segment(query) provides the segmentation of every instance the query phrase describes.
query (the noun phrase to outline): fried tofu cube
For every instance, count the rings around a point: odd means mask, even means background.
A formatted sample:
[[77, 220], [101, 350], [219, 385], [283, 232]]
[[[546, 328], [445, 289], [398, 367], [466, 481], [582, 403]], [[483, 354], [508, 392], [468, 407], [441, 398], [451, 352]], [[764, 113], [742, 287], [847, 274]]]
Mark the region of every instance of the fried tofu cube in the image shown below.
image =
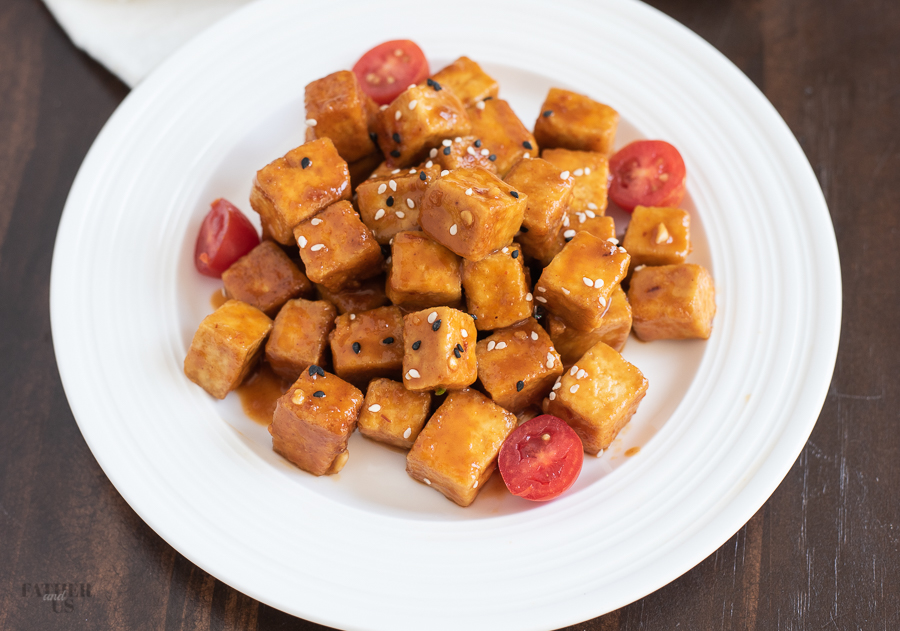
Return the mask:
[[422, 202], [420, 213], [420, 223], [423, 230], [436, 241], [466, 259], [476, 261], [483, 259], [490, 253], [510, 244], [522, 222], [527, 201], [526, 195], [517, 191], [485, 169], [458, 169], [438, 179], [430, 185]]
[[620, 286], [617, 286], [611, 296], [608, 309], [602, 318], [600, 326], [591, 331], [580, 331], [566, 325], [562, 319], [552, 314], [548, 314], [546, 320], [547, 330], [554, 345], [561, 357], [564, 366], [569, 367], [578, 361], [578, 359], [599, 342], [604, 342], [618, 352], [624, 347], [632, 327], [632, 310], [625, 293]]
[[349, 202], [341, 201], [330, 206], [315, 217], [301, 223], [293, 230], [307, 274], [314, 283], [321, 284], [335, 292], [378, 274], [382, 271], [383, 256], [380, 247], [369, 229], [361, 220]]
[[403, 321], [404, 330], [403, 383], [406, 388], [413, 391], [424, 391], [440, 389], [455, 390], [471, 385], [477, 379], [477, 361], [475, 351], [477, 331], [470, 315], [449, 307], [434, 307], [406, 315]]
[[462, 293], [460, 271], [460, 258], [443, 246], [421, 232], [401, 232], [394, 236], [391, 248], [391, 258], [386, 287], [386, 293], [391, 302], [406, 309], [421, 309], [434, 306], [459, 306]]
[[236, 300], [228, 300], [213, 313], [204, 318], [194, 336], [184, 363], [184, 371], [186, 376], [216, 398], [222, 399], [232, 390], [236, 389], [255, 365], [262, 353], [263, 344], [272, 328], [272, 320], [257, 308]]
[[385, 290], [386, 277], [382, 274], [359, 282], [357, 286], [345, 288], [338, 291], [332, 291], [321, 285], [315, 285], [319, 297], [335, 305], [339, 314], [360, 312], [375, 309], [389, 303]]
[[351, 189], [356, 190], [358, 186], [370, 178], [378, 167], [383, 163], [383, 156], [379, 151], [348, 164], [348, 166], [351, 182]]
[[376, 378], [399, 378], [403, 360], [403, 315], [397, 306], [387, 306], [360, 313], [339, 315], [335, 321], [335, 327], [329, 336], [335, 374], [343, 379], [363, 389], [369, 381]]
[[537, 260], [543, 268], [549, 265], [553, 258], [561, 252], [566, 243], [563, 233], [567, 228], [563, 225], [556, 231], [540, 237], [530, 234], [527, 228], [523, 226], [520, 233], [516, 234], [516, 238], [523, 248], [523, 252], [529, 260]]
[[377, 147], [369, 136], [367, 103], [354, 73], [350, 71], [339, 71], [307, 84], [305, 91], [305, 100], [307, 123], [307, 141], [319, 138], [330, 138], [341, 157], [350, 164], [377, 151]]
[[309, 297], [312, 293], [313, 285], [278, 245], [271, 241], [262, 241], [258, 246], [232, 264], [222, 275], [226, 296], [249, 304], [261, 310], [271, 317], [278, 313], [279, 309], [289, 300], [300, 296]]
[[397, 233], [404, 231], [414, 231], [419, 229], [419, 209], [428, 185], [438, 177], [441, 169], [433, 162], [430, 167], [403, 170], [399, 173], [367, 180], [357, 188], [357, 202], [362, 220], [369, 228], [380, 245], [388, 244]]
[[648, 382], [639, 369], [625, 360], [619, 353], [601, 341], [583, 355], [555, 384], [544, 405], [545, 412], [557, 416], [567, 422], [581, 438], [586, 453], [595, 454], [609, 447], [619, 432], [635, 413], [648, 388]]
[[436, 90], [429, 86], [412, 86], [402, 93], [385, 109], [379, 113], [377, 129], [378, 143], [387, 158], [388, 163], [400, 167], [408, 167], [421, 161], [431, 147], [437, 146], [443, 138], [469, 135], [471, 126], [464, 106], [451, 90]]
[[633, 310], [633, 327], [636, 334], [643, 342], [663, 339], [708, 339], [711, 333], [713, 320], [716, 311], [714, 282], [710, 274], [704, 267], [694, 264], [680, 264], [655, 267], [637, 267], [632, 275], [628, 294]]
[[294, 382], [306, 368], [312, 365], [327, 365], [328, 335], [334, 327], [334, 320], [337, 315], [336, 307], [329, 302], [297, 299], [289, 302], [282, 307], [275, 319], [273, 328], [265, 348], [266, 360], [277, 375]]
[[518, 245], [514, 243], [476, 262], [465, 260], [462, 265], [462, 284], [466, 294], [467, 311], [476, 317], [475, 324], [478, 330], [491, 330], [509, 326], [530, 317], [533, 311], [533, 298], [525, 275], [524, 258]]
[[582, 331], [591, 331], [600, 326], [612, 292], [625, 276], [631, 258], [624, 250], [587, 232], [580, 232], [572, 239], [544, 270], [536, 286], [535, 299], [550, 311], [564, 320], [566, 324]]
[[528, 318], [524, 322], [495, 332], [477, 343], [478, 379], [494, 402], [513, 413], [517, 414], [531, 405], [539, 403], [549, 392], [556, 379], [564, 372], [561, 358], [554, 348], [552, 340], [534, 318]]
[[292, 244], [294, 227], [339, 200], [349, 200], [351, 195], [350, 177], [347, 163], [341, 158], [330, 139], [324, 138], [306, 143], [277, 159], [257, 172], [250, 195], [251, 206], [260, 216], [263, 226], [276, 241], [285, 245]]
[[622, 244], [632, 257], [632, 266], [645, 265], [656, 266], [682, 264], [691, 251], [690, 232], [690, 216], [687, 211], [676, 208], [669, 208], [637, 206], [633, 212]]
[[551, 88], [543, 104], [534, 127], [534, 133], [539, 144], [545, 148], [562, 148], [575, 150], [594, 151], [608, 156], [613, 148], [619, 117], [618, 113], [612, 108], [583, 95], [557, 88]]
[[473, 502], [496, 468], [497, 455], [505, 439], [517, 426], [516, 416], [491, 401], [480, 393], [469, 388], [450, 393], [422, 431], [407, 456], [407, 472], [413, 478], [434, 488], [464, 508]]
[[[611, 216], [599, 215], [593, 211], [588, 210], [586, 211], [571, 211], [567, 214], [569, 227], [564, 227], [563, 232], [564, 238], [571, 240], [578, 232], [586, 231], [597, 237], [611, 242], [617, 245], [616, 231], [614, 219]], [[632, 263], [634, 262], [633, 253], [632, 255]]]
[[[541, 239], [558, 231], [562, 224], [571, 199], [574, 179], [569, 172], [563, 171], [548, 161], [538, 158], [520, 160], [503, 180], [515, 190], [526, 193], [527, 203], [522, 225], [526, 228], [524, 244], [529, 239]], [[528, 250], [526, 246], [526, 254], [533, 256]]]
[[355, 429], [364, 398], [359, 390], [337, 376], [327, 373], [318, 366], [312, 366], [305, 371], [282, 397], [278, 399], [272, 422], [268, 428], [273, 440], [273, 450], [302, 469], [317, 476], [336, 473], [342, 469], [349, 456], [347, 445], [350, 436]]
[[465, 168], [481, 167], [493, 173], [497, 171], [495, 164], [490, 158], [491, 152], [484, 147], [483, 141], [474, 136], [470, 135], [451, 139], [444, 139], [440, 147], [431, 149], [428, 156], [440, 165], [441, 170], [451, 170]]
[[[428, 84], [432, 88], [448, 87], [458, 97], [466, 107], [489, 97], [496, 97], [499, 91], [499, 86], [496, 80], [487, 75], [475, 61], [463, 56], [441, 70], [432, 77]], [[437, 86], [432, 85], [436, 82]]]
[[431, 392], [413, 392], [406, 389], [401, 383], [387, 379], [375, 379], [370, 382], [366, 394], [365, 403], [359, 418], [358, 426], [361, 433], [372, 439], [405, 449], [411, 448], [429, 417], [432, 396]]
[[591, 211], [598, 215], [604, 215], [608, 205], [609, 164], [607, 156], [601, 153], [585, 151], [575, 151], [564, 149], [545, 149], [540, 157], [557, 166], [560, 170], [569, 171], [574, 178], [573, 193], [569, 208], [571, 212], [579, 211], [584, 212]]
[[520, 120], [506, 101], [497, 99], [490, 99], [476, 103], [467, 109], [472, 127], [472, 134], [481, 140], [484, 148], [490, 152], [488, 156], [493, 161], [500, 176], [504, 177], [520, 159], [537, 158], [539, 154], [539, 146], [534, 136]]

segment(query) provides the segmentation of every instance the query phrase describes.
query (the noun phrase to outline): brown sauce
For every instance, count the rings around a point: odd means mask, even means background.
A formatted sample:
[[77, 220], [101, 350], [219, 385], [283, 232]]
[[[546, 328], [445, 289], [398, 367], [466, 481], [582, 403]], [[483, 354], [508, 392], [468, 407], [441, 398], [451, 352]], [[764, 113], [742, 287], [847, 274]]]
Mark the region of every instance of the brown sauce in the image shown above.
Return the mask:
[[258, 369], [248, 377], [236, 391], [240, 398], [244, 412], [249, 418], [263, 425], [268, 425], [272, 422], [277, 400], [289, 388], [290, 383], [276, 375], [267, 363], [262, 363]]
[[630, 457], [635, 455], [639, 452], [641, 448], [638, 446], [634, 446], [636, 447], [632, 447], [625, 451], [625, 455], [626, 457]]
[[210, 303], [213, 309], [217, 309], [225, 303], [228, 299], [225, 294], [224, 288], [220, 288], [213, 293], [210, 299]]

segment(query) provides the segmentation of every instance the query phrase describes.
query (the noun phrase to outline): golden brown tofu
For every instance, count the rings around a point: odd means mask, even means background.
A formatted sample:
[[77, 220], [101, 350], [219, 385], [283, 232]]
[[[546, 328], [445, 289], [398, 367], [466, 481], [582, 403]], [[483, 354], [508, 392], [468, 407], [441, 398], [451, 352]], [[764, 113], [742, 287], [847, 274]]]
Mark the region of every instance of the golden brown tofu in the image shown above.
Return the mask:
[[476, 261], [481, 260], [493, 251], [509, 245], [521, 225], [527, 201], [526, 195], [517, 191], [485, 169], [474, 168], [457, 170], [439, 178], [428, 187], [420, 211], [420, 223], [423, 230], [436, 241], [466, 259]]
[[477, 262], [464, 260], [462, 267], [462, 283], [466, 293], [467, 311], [476, 318], [475, 325], [478, 330], [491, 330], [512, 325], [530, 317], [533, 311], [533, 298], [525, 276], [524, 259], [519, 246], [514, 243]]
[[413, 478], [435, 488], [455, 503], [465, 507], [473, 502], [496, 468], [497, 455], [503, 442], [517, 425], [516, 416], [494, 403], [477, 391], [466, 389], [450, 393], [419, 435], [407, 457], [407, 472]]
[[582, 331], [591, 331], [600, 326], [612, 292], [625, 276], [631, 258], [624, 250], [587, 232], [580, 232], [572, 239], [544, 270], [535, 288], [535, 299], [550, 311], [564, 320], [566, 324]]
[[334, 370], [337, 375], [363, 389], [369, 381], [376, 378], [399, 378], [404, 355], [403, 334], [403, 317], [399, 308], [395, 306], [387, 306], [364, 312], [340, 315], [336, 318], [334, 330], [330, 333], [329, 338], [332, 353]]
[[478, 379], [495, 403], [516, 414], [531, 405], [539, 403], [549, 392], [557, 377], [563, 373], [562, 361], [549, 336], [533, 317], [524, 322], [495, 332], [477, 343]]
[[645, 265], [656, 266], [682, 264], [691, 251], [690, 234], [690, 217], [687, 211], [676, 208], [668, 208], [637, 206], [633, 212], [622, 244], [632, 257], [632, 266]]
[[307, 369], [278, 401], [269, 430], [273, 440], [273, 450], [300, 468], [317, 476], [339, 472], [348, 459], [347, 443], [356, 426], [363, 401], [363, 394], [350, 384], [315, 365]]
[[330, 206], [315, 217], [301, 223], [293, 230], [307, 274], [314, 283], [321, 284], [334, 291], [357, 284], [361, 281], [376, 275], [382, 271], [383, 258], [380, 247], [369, 228], [365, 226], [349, 202], [341, 201]]
[[451, 170], [463, 168], [481, 167], [496, 174], [496, 167], [494, 161], [490, 160], [490, 151], [484, 147], [483, 142], [474, 136], [470, 135], [448, 139], [444, 139], [440, 147], [432, 148], [429, 152], [429, 158], [433, 160], [444, 170]]
[[279, 309], [289, 300], [299, 296], [308, 297], [312, 295], [313, 286], [307, 278], [281, 249], [273, 241], [262, 241], [259, 245], [234, 263], [222, 275], [226, 296], [249, 304], [261, 310], [271, 317], [278, 313]]
[[356, 190], [358, 186], [367, 180], [383, 162], [383, 156], [379, 151], [348, 164], [348, 166], [351, 182], [351, 189]]
[[272, 327], [272, 321], [261, 310], [236, 300], [229, 300], [203, 320], [194, 336], [184, 363], [184, 371], [186, 376], [216, 398], [222, 399], [232, 390], [237, 388], [257, 362], [262, 352], [264, 343]]
[[552, 314], [548, 314], [545, 321], [548, 332], [555, 347], [562, 359], [564, 366], [568, 367], [575, 363], [578, 359], [599, 342], [604, 342], [618, 352], [622, 350], [628, 338], [632, 324], [632, 310], [625, 293], [620, 286], [617, 286], [611, 296], [608, 309], [602, 319], [599, 327], [591, 331], [580, 331], [566, 325], [563, 320]]
[[437, 146], [443, 138], [469, 135], [471, 126], [464, 107], [451, 90], [436, 90], [429, 86], [412, 86], [402, 93], [385, 109], [380, 112], [377, 129], [378, 143], [389, 164], [402, 168], [418, 163], [427, 155], [429, 148]]
[[526, 227], [523, 226], [520, 232], [516, 236], [517, 241], [521, 244], [524, 253], [527, 259], [538, 261], [542, 267], [547, 267], [555, 256], [561, 252], [566, 243], [563, 233], [569, 228], [561, 225], [557, 231], [540, 237], [531, 234]]
[[551, 88], [535, 123], [534, 132], [538, 142], [543, 148], [562, 148], [575, 150], [594, 151], [608, 156], [613, 148], [619, 115], [613, 108], [593, 100], [586, 96], [557, 88]]
[[564, 149], [545, 149], [542, 153], [542, 158], [555, 165], [561, 170], [567, 170], [574, 177], [573, 194], [569, 206], [570, 212], [578, 211], [583, 212], [591, 211], [598, 215], [603, 215], [607, 209], [608, 201], [609, 165], [607, 156], [600, 153], [584, 151], [575, 151]]
[[[579, 211], [569, 212], [567, 216], [569, 220], [569, 226], [563, 228], [563, 234], [564, 238], [570, 240], [579, 232], [583, 231], [588, 232], [599, 238], [609, 241], [614, 244], [618, 244], [614, 219], [610, 216], [600, 215], [592, 211], [588, 210], [583, 212]], [[632, 265], [634, 260], [632, 257]]]
[[527, 203], [522, 225], [526, 228], [523, 246], [528, 256], [537, 258], [525, 245], [529, 239], [539, 240], [557, 232], [561, 227], [572, 196], [572, 190], [574, 179], [571, 174], [540, 158], [520, 160], [503, 180], [516, 190], [526, 193]]
[[455, 390], [471, 385], [477, 379], [477, 361], [475, 351], [477, 332], [471, 317], [466, 313], [447, 307], [435, 307], [409, 314], [404, 317], [404, 331], [403, 382], [406, 388], [413, 391], [424, 391], [440, 389]]
[[348, 287], [336, 292], [332, 291], [321, 285], [315, 285], [319, 297], [334, 304], [339, 314], [354, 313], [371, 310], [389, 304], [385, 291], [386, 276], [382, 274], [362, 281], [355, 287]]
[[545, 411], [566, 421], [576, 432], [582, 440], [585, 452], [596, 455], [599, 451], [607, 449], [619, 432], [635, 413], [647, 390], [648, 382], [637, 368], [622, 358], [619, 353], [601, 341], [593, 347], [560, 378], [545, 402]]
[[293, 228], [336, 201], [350, 199], [351, 193], [349, 170], [346, 162], [341, 158], [330, 139], [325, 138], [306, 143], [277, 159], [257, 172], [250, 195], [251, 206], [260, 216], [263, 226], [276, 241], [286, 245], [293, 243]]
[[481, 140], [484, 148], [489, 151], [488, 156], [496, 166], [497, 173], [503, 178], [520, 159], [535, 158], [539, 157], [539, 148], [536, 139], [520, 120], [506, 101], [497, 99], [489, 99], [474, 104], [467, 109], [472, 127], [472, 134]]
[[362, 221], [369, 227], [379, 244], [387, 244], [398, 232], [419, 230], [419, 208], [427, 187], [439, 176], [441, 168], [432, 162], [431, 166], [414, 169], [403, 169], [400, 173], [367, 180], [357, 188], [357, 201]]
[[432, 396], [431, 392], [413, 392], [406, 389], [401, 383], [387, 379], [375, 379], [369, 383], [363, 408], [359, 418], [358, 426], [361, 433], [372, 439], [405, 449], [410, 449], [429, 417]]
[[636, 267], [632, 276], [628, 294], [633, 310], [633, 327], [636, 334], [643, 342], [663, 339], [708, 339], [711, 333], [713, 319], [716, 311], [714, 283], [712, 277], [704, 267], [694, 264], [680, 264], [655, 267]]
[[[432, 88], [449, 88], [462, 102], [466, 107], [489, 97], [496, 97], [499, 90], [498, 82], [485, 73], [477, 63], [467, 57], [463, 56], [441, 70], [432, 77], [428, 84]], [[433, 86], [433, 82], [437, 82], [437, 86]]]
[[347, 162], [351, 163], [376, 152], [377, 148], [370, 137], [368, 129], [368, 112], [364, 94], [359, 87], [355, 74], [350, 71], [339, 71], [307, 84], [305, 91], [305, 100], [307, 123], [307, 141], [326, 137], [331, 139], [340, 156]]
[[306, 368], [312, 365], [327, 365], [328, 335], [334, 327], [334, 320], [337, 314], [336, 309], [330, 302], [298, 299], [290, 301], [282, 307], [275, 319], [273, 328], [265, 349], [266, 359], [277, 375], [294, 382]]
[[392, 166], [385, 161], [382, 161], [370, 175], [368, 179], [371, 179], [400, 174], [408, 171], [410, 169], [401, 169], [401, 168]]
[[386, 287], [386, 293], [391, 302], [406, 309], [420, 309], [436, 306], [459, 306], [461, 298], [460, 258], [450, 251], [421, 232], [401, 232], [394, 236], [391, 248], [392, 253]]

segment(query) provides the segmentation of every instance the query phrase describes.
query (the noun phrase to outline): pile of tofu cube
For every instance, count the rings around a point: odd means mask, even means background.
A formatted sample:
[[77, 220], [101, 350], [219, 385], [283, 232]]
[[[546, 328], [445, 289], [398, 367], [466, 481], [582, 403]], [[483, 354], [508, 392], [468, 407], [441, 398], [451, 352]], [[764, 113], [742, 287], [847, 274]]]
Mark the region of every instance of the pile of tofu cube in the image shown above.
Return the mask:
[[185, 375], [219, 399], [238, 387], [262, 357], [290, 386], [277, 403], [270, 427], [274, 450], [305, 471], [319, 476], [340, 471], [348, 459], [348, 440], [355, 428], [369, 438], [407, 450], [407, 473], [463, 507], [472, 503], [493, 472], [501, 444], [520, 421], [544, 412], [558, 416], [575, 428], [588, 454], [602, 453], [634, 414], [649, 385], [640, 370], [619, 355], [632, 329], [643, 340], [709, 337], [715, 307], [713, 281], [704, 267], [683, 262], [691, 250], [688, 212], [675, 208], [636, 208], [620, 247], [613, 218], [606, 216], [609, 159], [618, 121], [616, 110], [580, 94], [551, 88], [532, 133], [498, 94], [498, 83], [464, 56], [420, 85], [411, 85], [390, 104], [379, 108], [361, 91], [353, 72], [339, 71], [306, 86], [307, 142], [258, 170], [249, 202], [261, 219], [264, 241], [222, 274], [227, 301], [200, 324], [184, 364]]

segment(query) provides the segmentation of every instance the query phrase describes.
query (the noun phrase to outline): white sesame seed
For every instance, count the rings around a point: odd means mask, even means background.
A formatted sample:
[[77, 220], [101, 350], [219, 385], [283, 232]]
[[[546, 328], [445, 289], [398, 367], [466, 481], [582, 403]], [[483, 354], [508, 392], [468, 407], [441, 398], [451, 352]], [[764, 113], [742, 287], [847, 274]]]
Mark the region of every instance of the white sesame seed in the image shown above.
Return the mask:
[[596, 457], [599, 458], [603, 456], [604, 452], [602, 449], [597, 452]]
[[554, 365], [555, 361], [555, 358], [552, 353], [548, 352], [547, 355], [547, 360], [546, 364], [548, 368], [550, 368]]
[[588, 202], [587, 207], [591, 210], [597, 210], [598, 208], [596, 204], [592, 202]]
[[542, 303], [546, 303], [547, 302], [546, 298], [545, 298], [541, 296], [537, 296], [535, 299], [538, 301]]
[[604, 284], [603, 278], [599, 278], [594, 281], [593, 286], [595, 288], [601, 288]]
[[442, 170], [440, 174], [441, 177], [443, 177], [449, 174], [451, 172], [448, 170]]
[[473, 189], [471, 188], [467, 188], [469, 189], [466, 189], [465, 193], [467, 196], [471, 196], [473, 193]]
[[590, 175], [591, 171], [590, 167], [585, 167], [584, 170], [584, 174], [586, 175]]
[[578, 217], [579, 221], [580, 225], [581, 224], [585, 223], [586, 219], [587, 218], [585, 213], [580, 212], [576, 212], [576, 216]]
[[310, 221], [313, 226], [317, 226], [321, 224], [322, 222], [323, 221], [319, 218], [314, 218]]
[[301, 236], [298, 239], [298, 243], [300, 247], [301, 248], [305, 248], [308, 242], [306, 238], [307, 237]]
[[487, 346], [487, 350], [490, 351], [492, 351], [496, 345], [497, 344], [493, 341], [489, 341]]
[[476, 108], [480, 110], [484, 110], [485, 109], [485, 105], [484, 101], [480, 101], [476, 104]]
[[587, 376], [588, 374], [586, 370], [582, 369], [580, 369], [577, 374], [576, 377], [577, 379], [581, 379]]
[[382, 104], [379, 109], [382, 111], [386, 110], [388, 108], [388, 104]]
[[411, 100], [408, 106], [410, 110], [414, 110], [417, 104], [417, 100]]
[[533, 299], [533, 294], [529, 292], [530, 293], [527, 293], [525, 297], [526, 301], [532, 301]]
[[636, 272], [641, 270], [645, 268], [647, 266], [643, 265], [639, 265], [633, 270]]
[[453, 236], [457, 235], [458, 227], [455, 223], [451, 225], [449, 229], [449, 233]]
[[569, 229], [564, 232], [563, 236], [568, 239], [572, 238], [576, 235], [576, 231], [573, 229]]
[[526, 152], [523, 156], [523, 158], [528, 159], [530, 159], [531, 156], [529, 152]]
[[594, 219], [592, 218], [596, 218], [596, 214], [594, 211], [590, 210], [586, 211], [585, 210], [585, 215], [589, 218]]
[[389, 185], [392, 191], [396, 192], [397, 188], [397, 185], [395, 181], [394, 180], [390, 180], [389, 183]]
[[350, 318], [351, 322], [352, 321], [356, 319], [356, 314], [350, 314], [349, 318]]
[[573, 376], [577, 373], [578, 369], [579, 370], [577, 365], [573, 365], [571, 369], [570, 370], [570, 375]]
[[538, 334], [534, 331], [532, 331], [530, 335], [531, 339], [535, 341], [537, 341], [539, 338]]
[[311, 251], [316, 252], [325, 248], [325, 244], [316, 244], [311, 247]]
[[498, 350], [506, 349], [507, 345], [505, 342], [498, 342], [495, 348]]
[[402, 115], [400, 110], [397, 110], [395, 113], [395, 120], [399, 120], [401, 118], [401, 114]]
[[478, 486], [478, 480], [476, 480], [473, 485], [473, 488], [477, 488]]
[[423, 478], [424, 481], [427, 485], [431, 485], [431, 483], [427, 478]]
[[396, 169], [394, 169], [391, 173], [392, 175], [396, 175], [396, 174], [400, 173], [400, 169], [398, 168]]
[[[433, 165], [433, 163], [430, 159], [425, 165], [426, 168], [431, 168]], [[432, 150], [435, 151], [436, 153], [436, 150]], [[432, 157], [434, 157], [433, 155]]]
[[376, 220], [380, 220], [385, 214], [385, 213], [384, 209], [379, 209], [374, 216], [375, 221]]
[[607, 304], [607, 303], [606, 299], [601, 296], [600, 298], [599, 296], [599, 302], [602, 306], [606, 306]]
[[618, 239], [614, 237], [611, 237], [607, 239], [607, 241], [614, 244], [614, 245], [618, 245], [619, 241]]
[[509, 252], [509, 248], [508, 247], [504, 247], [503, 249], [502, 247], [502, 253], [507, 253]]
[[553, 392], [551, 391], [548, 396], [549, 400], [553, 401], [556, 397], [556, 392]]
[[619, 252], [624, 253], [626, 253], [625, 247], [624, 249], [622, 246], [618, 247]]
[[318, 124], [317, 123], [316, 119], [311, 118], [306, 120], [306, 125], [310, 127], [314, 127]]
[[437, 318], [439, 314], [435, 311], [434, 311], [429, 314], [427, 320], [429, 324], [433, 324]]
[[448, 139], [444, 139], [442, 142], [442, 145], [446, 147], [448, 147], [452, 145], [452, 140]]
[[415, 208], [415, 203], [411, 198], [407, 198], [406, 201], [408, 208], [412, 209]]
[[[438, 152], [439, 151], [435, 148], [432, 148], [429, 153], [429, 157], [431, 158], [435, 158], [437, 156]], [[428, 165], [426, 164], [426, 166], [430, 166]]]
[[408, 86], [407, 90], [410, 89], [417, 87], [415, 86], [417, 85], [413, 83]]
[[576, 385], [571, 386], [569, 390], [571, 394], [572, 393], [573, 394], [577, 392], [580, 386], [579, 384], [574, 384]]
[[468, 337], [468, 333], [466, 329], [462, 329], [461, 328], [460, 333], [463, 338], [467, 338]]
[[570, 172], [567, 170], [560, 173], [560, 178], [563, 180], [565, 180], [569, 178]]
[[398, 211], [400, 210], [396, 211], [395, 210], [395, 214], [398, 218], [402, 219], [405, 218], [405, 213], [402, 211]]
[[403, 434], [403, 438], [406, 439], [408, 439], [411, 434], [411, 428], [407, 428]]
[[580, 168], [575, 170], [574, 169], [573, 175], [577, 177], [582, 176], [584, 172], [582, 168]]
[[382, 406], [378, 404], [374, 404], [370, 406], [369, 405], [368, 410], [369, 412], [376, 413], [380, 411]]
[[586, 286], [591, 287], [593, 286], [593, 280], [587, 277], [583, 277], [583, 281]]
[[388, 256], [385, 260], [385, 264], [390, 265], [392, 261], [392, 257], [390, 256]]
[[476, 152], [474, 148], [470, 146], [467, 149], [467, 153], [473, 156], [476, 156]]
[[562, 290], [562, 292], [566, 295], [570, 295], [570, 293], [571, 293], [569, 289], [563, 287]]
[[420, 377], [420, 373], [415, 369], [411, 369], [407, 372], [406, 377], [407, 379], [418, 378]]
[[565, 215], [563, 219], [563, 226], [567, 228], [570, 226], [570, 219], [568, 215]]
[[387, 187], [387, 185], [383, 183], [381, 184], [380, 184], [377, 190], [377, 194], [382, 194], [386, 191]]
[[486, 149], [482, 149], [480, 153], [481, 153], [482, 156], [486, 156], [490, 155], [490, 151], [489, 150], [485, 148]]
[[560, 380], [558, 379], [557, 379], [552, 388], [552, 390], [556, 390], [560, 388], [561, 386], [562, 385]]

